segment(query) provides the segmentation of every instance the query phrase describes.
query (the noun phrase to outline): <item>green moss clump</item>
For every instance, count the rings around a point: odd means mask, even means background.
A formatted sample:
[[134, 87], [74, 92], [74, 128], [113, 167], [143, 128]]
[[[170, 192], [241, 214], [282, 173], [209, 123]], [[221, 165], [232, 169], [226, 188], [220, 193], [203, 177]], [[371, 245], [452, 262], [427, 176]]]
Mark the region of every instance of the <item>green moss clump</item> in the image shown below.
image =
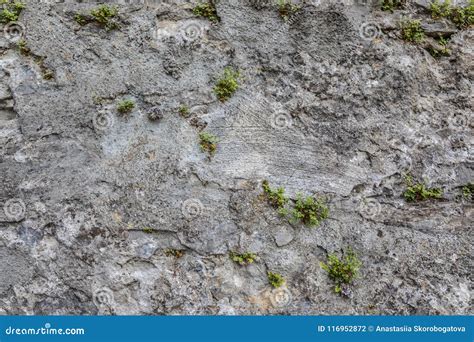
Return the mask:
[[313, 196], [309, 196], [305, 198], [299, 193], [293, 210], [292, 211], [292, 216], [295, 221], [300, 221], [304, 224], [311, 226], [315, 226], [319, 225], [322, 220], [328, 218], [329, 212], [328, 208], [321, 199], [316, 200]]
[[421, 43], [425, 39], [425, 35], [424, 31], [421, 26], [421, 21], [419, 20], [405, 20], [401, 22], [401, 31], [402, 37], [405, 41], [417, 43]]
[[216, 23], [220, 21], [220, 19], [218, 15], [217, 16], [217, 11], [215, 6], [214, 1], [210, 1], [206, 3], [201, 3], [197, 5], [193, 8], [193, 13], [198, 16], [204, 17], [211, 21], [212, 22]]
[[447, 18], [451, 20], [458, 28], [463, 29], [474, 25], [474, 0], [470, 0], [468, 5], [464, 7], [456, 7], [451, 5], [451, 0], [446, 0], [441, 3], [439, 0], [434, 0], [430, 5], [429, 9], [431, 13], [432, 18], [436, 19], [443, 18]]
[[334, 281], [336, 285], [334, 289], [335, 293], [344, 295], [348, 295], [349, 287], [358, 276], [360, 267], [363, 265], [355, 253], [350, 248], [347, 253], [343, 253], [343, 257], [341, 259], [335, 254], [329, 254], [327, 259], [327, 263], [321, 262], [320, 263], [321, 268], [327, 272], [330, 279]]
[[405, 180], [407, 184], [407, 188], [403, 194], [403, 196], [407, 202], [423, 201], [429, 199], [440, 199], [443, 194], [443, 190], [439, 188], [429, 188], [423, 183], [414, 183], [411, 176], [406, 176]]
[[119, 103], [117, 106], [117, 111], [121, 114], [127, 114], [131, 112], [135, 106], [135, 104], [133, 100], [131, 100], [127, 99], [129, 100], [124, 100], [120, 102]]
[[268, 281], [272, 287], [277, 288], [281, 287], [285, 282], [283, 276], [277, 273], [271, 272], [267, 272]]
[[217, 82], [213, 90], [215, 94], [216, 94], [220, 101], [224, 102], [228, 100], [239, 88], [239, 84], [238, 80], [240, 76], [239, 72], [230, 67], [226, 67], [221, 78]]
[[462, 29], [470, 27], [474, 25], [474, 0], [470, 0], [468, 5], [465, 8], [457, 7], [452, 8], [452, 10], [450, 14], [450, 18], [453, 23], [459, 28]]
[[430, 54], [434, 57], [437, 58], [443, 56], [448, 56], [451, 54], [451, 50], [447, 47], [448, 42], [449, 41], [441, 36], [440, 36], [438, 40], [439, 48], [435, 47], [428, 47], [427, 49]]
[[153, 229], [149, 227], [146, 227], [142, 229], [143, 232], [147, 234], [149, 234], [153, 233]]
[[207, 152], [211, 155], [213, 155], [217, 149], [217, 144], [219, 140], [217, 137], [207, 132], [201, 132], [199, 135], [200, 141], [200, 145], [201, 149], [203, 152]]
[[262, 187], [263, 189], [269, 204], [275, 208], [283, 209], [286, 204], [288, 203], [289, 199], [285, 195], [285, 191], [283, 187], [280, 187], [276, 189], [272, 189], [269, 184], [270, 183], [266, 180], [265, 179], [262, 183]]
[[26, 42], [24, 39], [20, 39], [17, 44], [19, 50], [21, 54], [21, 55], [25, 56], [29, 56], [31, 51], [29, 47], [28, 47]]
[[181, 258], [184, 254], [185, 253], [181, 250], [173, 249], [168, 249], [164, 252], [166, 256], [170, 257]]
[[118, 11], [117, 7], [105, 5], [104, 4], [97, 7], [91, 11], [91, 15], [95, 21], [107, 30], [117, 29], [119, 26], [115, 18], [118, 16]]
[[406, 4], [406, 0], [383, 0], [382, 3], [381, 9], [384, 11], [388, 11], [392, 12], [397, 9], [402, 9], [404, 8]]
[[22, 11], [25, 7], [25, 4], [22, 3], [17, 1], [7, 0], [0, 0], [0, 8], [1, 6], [0, 15], [0, 23], [6, 24], [11, 22], [15, 22], [18, 21], [19, 16]]
[[279, 13], [282, 18], [286, 21], [287, 21], [290, 16], [297, 12], [300, 8], [299, 6], [292, 3], [291, 4], [291, 0], [278, 0], [277, 4]]
[[229, 254], [232, 261], [236, 262], [237, 263], [242, 266], [245, 266], [253, 263], [256, 261], [257, 255], [253, 253], [247, 252], [239, 254], [234, 252], [230, 252]]
[[462, 197], [467, 200], [471, 200], [473, 199], [474, 191], [474, 183], [468, 183], [462, 187]]
[[450, 17], [450, 16], [452, 12], [451, 0], [446, 0], [442, 3], [441, 4], [439, 0], [434, 0], [430, 5], [429, 9], [431, 13], [432, 18], [437, 19]]
[[183, 105], [179, 106], [178, 110], [179, 114], [185, 117], [187, 117], [188, 116], [190, 112], [188, 107], [186, 105]]
[[86, 15], [80, 13], [76, 13], [74, 17], [74, 19], [78, 24], [82, 26], [85, 25], [91, 21], [89, 17]]

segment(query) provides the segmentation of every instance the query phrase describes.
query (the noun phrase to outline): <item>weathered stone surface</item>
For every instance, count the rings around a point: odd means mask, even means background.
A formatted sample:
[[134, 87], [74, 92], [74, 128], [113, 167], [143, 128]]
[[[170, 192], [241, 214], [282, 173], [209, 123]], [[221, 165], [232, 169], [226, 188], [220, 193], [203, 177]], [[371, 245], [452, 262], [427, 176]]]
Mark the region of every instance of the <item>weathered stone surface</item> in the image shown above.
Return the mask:
[[292, 228], [287, 227], [283, 227], [279, 229], [278, 229], [274, 236], [275, 240], [275, 243], [280, 247], [284, 246], [290, 243], [294, 238], [294, 233]]
[[[91, 10], [94, 4], [29, 4], [19, 17], [31, 55], [20, 55], [15, 42], [0, 40], [0, 103], [0, 300], [0, 312], [10, 314], [198, 314], [290, 313], [313, 314], [472, 314], [473, 200], [462, 196], [462, 186], [472, 182], [474, 39], [473, 28], [454, 32], [448, 45], [452, 55], [435, 59], [421, 46], [399, 40], [397, 19], [412, 13], [428, 23], [430, 14], [411, 2], [407, 9], [392, 14], [380, 11], [373, 5], [302, 1], [301, 10], [284, 22], [273, 5], [246, 1], [223, 0], [218, 3], [219, 24], [192, 15], [191, 4], [120, 5], [120, 29], [108, 31], [93, 23], [81, 26], [73, 20], [75, 12]], [[282, 186], [293, 201], [299, 193], [324, 197], [329, 205], [329, 218], [313, 229], [287, 220], [266, 202], [260, 183], [266, 178], [274, 188]], [[364, 263], [349, 299], [334, 294], [334, 285], [319, 265], [328, 254], [352, 248]], [[444, 190], [443, 200], [408, 203], [403, 198], [406, 173]], [[226, 65], [241, 71], [240, 88], [227, 102], [218, 101], [212, 88]], [[198, 134], [203, 130], [219, 137], [218, 149], [212, 157], [200, 150]], [[228, 257], [229, 250], [258, 253], [258, 262], [242, 268]], [[284, 296], [277, 295], [267, 282], [267, 270], [285, 276]], [[130, 115], [117, 115], [117, 103], [130, 97], [136, 104]], [[147, 113], [159, 108], [160, 120], [149, 121]], [[170, 249], [183, 251], [181, 258], [165, 252]], [[179, 115], [179, 106], [189, 107], [189, 115]], [[46, 67], [55, 77], [44, 79]], [[291, 298], [282, 303], [275, 298]]]
[[455, 25], [451, 23], [447, 20], [426, 20], [422, 22], [421, 26], [428, 36], [431, 36], [436, 38], [449, 36], [457, 32], [457, 29]]

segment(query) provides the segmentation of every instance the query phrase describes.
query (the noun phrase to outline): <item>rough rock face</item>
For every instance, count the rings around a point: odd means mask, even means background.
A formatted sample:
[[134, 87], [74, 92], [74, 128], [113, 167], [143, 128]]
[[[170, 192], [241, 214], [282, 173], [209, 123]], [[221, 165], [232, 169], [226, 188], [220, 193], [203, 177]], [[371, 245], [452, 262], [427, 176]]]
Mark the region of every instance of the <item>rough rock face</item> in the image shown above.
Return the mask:
[[[216, 6], [220, 21], [215, 23], [193, 14], [190, 1], [119, 4], [118, 29], [106, 30], [96, 23], [77, 24], [74, 14], [90, 12], [97, 4], [28, 2], [15, 29], [7, 25], [0, 41], [0, 163], [1, 175], [0, 216], [0, 314], [472, 314], [473, 250], [473, 198], [462, 193], [462, 188], [473, 181], [473, 127], [474, 29], [459, 29], [433, 22], [421, 1], [409, 3], [405, 9], [385, 12], [369, 1], [307, 1], [285, 21], [274, 4], [258, 1], [221, 0]], [[266, 202], [261, 185], [264, 178], [274, 187], [283, 187], [293, 201], [299, 193], [326, 198], [330, 217], [314, 228], [287, 220]], [[334, 293], [334, 284], [319, 264], [332, 252], [338, 253], [352, 247], [363, 263], [349, 298]], [[402, 41], [396, 25], [401, 16], [420, 18], [426, 31], [450, 33], [449, 56], [432, 57], [423, 45]], [[404, 200], [405, 174], [445, 191], [441, 199], [412, 202]], [[240, 88], [226, 103], [218, 100], [212, 89], [227, 65], [241, 72]], [[200, 150], [199, 132], [210, 132], [219, 138], [217, 150], [212, 156]], [[256, 262], [243, 267], [229, 259], [229, 251], [256, 253]], [[283, 288], [271, 289], [266, 272], [277, 272], [287, 280]], [[115, 106], [126, 98], [136, 103], [130, 113], [120, 115]], [[29, 51], [17, 48], [20, 34]], [[180, 105], [190, 109], [182, 116]]]

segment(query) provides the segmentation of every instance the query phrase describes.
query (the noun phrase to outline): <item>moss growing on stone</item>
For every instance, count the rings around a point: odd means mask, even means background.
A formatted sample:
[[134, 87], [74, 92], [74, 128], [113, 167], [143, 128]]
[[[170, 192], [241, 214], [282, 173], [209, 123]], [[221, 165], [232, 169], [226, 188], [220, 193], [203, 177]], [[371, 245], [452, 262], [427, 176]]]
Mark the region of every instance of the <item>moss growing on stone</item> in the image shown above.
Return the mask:
[[216, 84], [214, 88], [214, 92], [217, 96], [220, 101], [224, 102], [228, 100], [235, 93], [239, 87], [239, 83], [238, 80], [240, 76], [239, 72], [230, 67], [225, 67], [223, 74], [219, 79]]
[[17, 1], [7, 0], [0, 0], [0, 8], [1, 6], [0, 15], [0, 23], [6, 24], [7, 23], [14, 22], [18, 21], [19, 16], [22, 11], [25, 7], [26, 6], [22, 3]]
[[471, 200], [473, 199], [474, 191], [474, 183], [468, 183], [462, 187], [462, 197], [467, 200]]
[[77, 13], [76, 15], [75, 13], [74, 19], [78, 24], [82, 26], [85, 25], [91, 21], [91, 19], [86, 15], [81, 13]]
[[127, 114], [131, 112], [135, 106], [135, 104], [133, 100], [132, 100], [126, 99], [128, 100], [124, 100], [118, 103], [117, 107], [117, 111], [121, 114]]
[[193, 13], [198, 16], [207, 18], [209, 20], [216, 23], [220, 21], [214, 2], [215, 1], [209, 1], [209, 2], [197, 4], [193, 9]]
[[25, 56], [29, 56], [31, 51], [29, 47], [28, 48], [27, 43], [24, 39], [20, 39], [17, 44], [19, 50], [21, 55]]
[[451, 20], [458, 28], [463, 29], [472, 26], [474, 23], [474, 0], [470, 0], [467, 6], [463, 7], [452, 6], [451, 0], [446, 0], [442, 2], [439, 0], [435, 0], [430, 4], [430, 8], [429, 8], [432, 18], [436, 19], [443, 18], [447, 18]]
[[179, 106], [178, 110], [179, 114], [185, 117], [187, 117], [188, 116], [190, 112], [188, 107], [186, 105], [183, 105]]
[[440, 0], [436, 0], [431, 3], [429, 8], [432, 18], [437, 19], [442, 18], [446, 18], [451, 16], [452, 10], [451, 2], [450, 0], [446, 0], [442, 2], [438, 1]]
[[184, 251], [175, 249], [168, 249], [164, 252], [166, 256], [171, 257], [180, 258], [184, 255]]
[[411, 202], [422, 201], [430, 199], [440, 199], [443, 194], [443, 190], [439, 188], [428, 188], [425, 183], [414, 183], [411, 176], [406, 176], [405, 180], [407, 184], [407, 188], [403, 194], [403, 196], [407, 202]]
[[118, 24], [116, 18], [118, 15], [118, 11], [117, 7], [106, 5], [104, 4], [97, 7], [91, 11], [91, 15], [97, 23], [103, 27], [107, 30], [112, 30], [118, 28]]
[[291, 0], [278, 0], [277, 5], [279, 13], [283, 20], [287, 21], [290, 16], [297, 12], [300, 8], [299, 6], [292, 3]]
[[207, 152], [212, 156], [215, 152], [217, 148], [217, 144], [219, 140], [217, 137], [207, 132], [202, 132], [199, 134], [200, 142], [200, 146], [202, 151]]
[[419, 20], [414, 20], [406, 19], [401, 22], [401, 31], [402, 37], [405, 41], [417, 43], [422, 43], [425, 38], [425, 33], [421, 26], [421, 21]]
[[268, 280], [271, 286], [275, 288], [278, 288], [282, 286], [285, 282], [283, 276], [277, 273], [272, 272], [268, 271], [267, 274]]
[[301, 221], [303, 224], [311, 226], [318, 226], [324, 219], [328, 218], [329, 212], [328, 208], [321, 199], [316, 199], [312, 196], [304, 197], [298, 193], [294, 208], [292, 211], [292, 216], [295, 221]]
[[466, 7], [456, 7], [452, 8], [449, 18], [458, 28], [463, 29], [470, 27], [474, 25], [474, 0], [470, 0]]
[[433, 57], [437, 58], [443, 56], [448, 56], [451, 54], [451, 50], [447, 47], [448, 42], [449, 41], [441, 36], [440, 36], [438, 40], [437, 39], [438, 46], [431, 46], [427, 48], [427, 50]]
[[392, 12], [395, 10], [402, 9], [404, 8], [406, 4], [406, 0], [383, 0], [382, 2], [381, 9], [384, 11], [388, 11]]
[[285, 195], [285, 191], [283, 187], [280, 187], [276, 189], [272, 189], [269, 184], [270, 183], [266, 180], [265, 179], [262, 183], [262, 187], [263, 189], [269, 204], [275, 208], [282, 209], [283, 209], [286, 204], [288, 203], [289, 199]]
[[257, 255], [249, 252], [241, 253], [230, 252], [229, 254], [232, 261], [236, 262], [237, 263], [242, 266], [245, 266], [253, 263], [256, 261]]
[[336, 254], [328, 254], [327, 263], [321, 262], [320, 263], [321, 268], [327, 272], [330, 279], [335, 282], [334, 292], [338, 294], [349, 296], [350, 292], [350, 287], [358, 276], [360, 268], [362, 264], [355, 253], [350, 248], [347, 253], [343, 253], [341, 260]]

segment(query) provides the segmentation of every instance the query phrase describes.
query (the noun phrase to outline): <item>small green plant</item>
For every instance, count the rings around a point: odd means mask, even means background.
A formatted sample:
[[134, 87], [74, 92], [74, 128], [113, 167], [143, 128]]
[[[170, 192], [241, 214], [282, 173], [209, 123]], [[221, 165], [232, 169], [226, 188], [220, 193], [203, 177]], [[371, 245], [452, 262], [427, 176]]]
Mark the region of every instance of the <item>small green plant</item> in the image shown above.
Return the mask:
[[201, 150], [204, 152], [208, 152], [212, 156], [215, 152], [217, 148], [217, 144], [219, 140], [217, 137], [207, 132], [201, 132], [199, 135], [200, 140], [200, 144]]
[[23, 56], [27, 56], [30, 55], [31, 50], [30, 49], [27, 45], [26, 41], [24, 39], [20, 39], [17, 44], [18, 48], [20, 52]]
[[350, 296], [350, 287], [358, 276], [360, 268], [362, 264], [355, 253], [350, 248], [347, 253], [343, 253], [341, 260], [336, 254], [328, 254], [327, 263], [320, 262], [320, 267], [328, 273], [329, 278], [335, 282], [335, 287], [334, 289], [335, 293], [343, 295]]
[[299, 6], [292, 3], [291, 0], [278, 0], [277, 4], [279, 13], [282, 18], [286, 21], [287, 21], [290, 16], [297, 12], [300, 8]]
[[474, 0], [470, 0], [467, 6], [463, 8], [461, 7], [453, 7], [450, 16], [451, 21], [459, 28], [462, 29], [467, 28], [473, 25], [474, 25]]
[[146, 227], [142, 229], [143, 232], [147, 234], [149, 234], [153, 233], [153, 229], [149, 227]]
[[406, 0], [383, 0], [382, 3], [381, 9], [384, 11], [388, 11], [392, 12], [397, 9], [402, 9], [404, 8], [406, 4]]
[[462, 189], [462, 197], [467, 200], [471, 200], [473, 199], [474, 191], [474, 183], [468, 183], [468, 184], [463, 186]]
[[315, 226], [319, 225], [322, 220], [328, 218], [329, 210], [328, 208], [321, 199], [316, 200], [313, 196], [309, 196], [305, 198], [300, 194], [298, 194], [297, 198], [292, 214], [294, 221], [300, 221], [304, 224], [311, 226]]
[[275, 208], [282, 209], [284, 209], [285, 205], [288, 203], [289, 199], [285, 195], [285, 191], [283, 187], [280, 187], [276, 189], [272, 189], [269, 184], [270, 183], [266, 180], [265, 179], [262, 183], [262, 187], [263, 189], [269, 204]]
[[86, 23], [90, 22], [90, 18], [87, 15], [80, 13], [76, 13], [74, 17], [74, 19], [78, 24], [82, 26], [88, 24]]
[[166, 256], [170, 257], [181, 258], [184, 254], [185, 253], [181, 250], [173, 249], [168, 249], [164, 252]]
[[0, 23], [7, 24], [5, 23], [13, 22], [17, 21], [21, 12], [25, 7], [26, 6], [22, 3], [18, 1], [6, 0], [0, 0], [0, 8], [1, 6], [0, 15]]
[[118, 103], [117, 107], [117, 111], [121, 114], [127, 114], [131, 112], [135, 106], [135, 104], [133, 100], [132, 100], [126, 99], [128, 100], [124, 100]]
[[211, 21], [212, 22], [216, 23], [220, 21], [220, 19], [217, 13], [214, 1], [211, 0], [210, 2], [197, 4], [193, 9], [193, 13], [198, 16], [204, 17]]
[[278, 288], [282, 286], [285, 282], [283, 276], [277, 273], [272, 272], [268, 271], [267, 274], [268, 280], [271, 286], [275, 288]]
[[185, 117], [187, 117], [188, 116], [190, 111], [189, 112], [189, 108], [185, 105], [181, 105], [178, 109], [179, 114]]
[[443, 2], [441, 4], [439, 0], [434, 0], [430, 5], [429, 9], [431, 13], [432, 18], [437, 19], [450, 17], [450, 16], [452, 12], [451, 0], [446, 0]]
[[434, 47], [432, 46], [427, 49], [430, 54], [434, 57], [436, 58], [442, 56], [448, 56], [451, 54], [451, 50], [447, 47], [448, 42], [449, 41], [441, 36], [440, 36], [437, 42], [438, 42], [439, 47]]
[[425, 34], [423, 29], [421, 26], [421, 21], [419, 20], [412, 20], [408, 19], [401, 22], [401, 31], [402, 37], [405, 41], [417, 43], [421, 43], [425, 38]]
[[245, 266], [253, 263], [256, 261], [257, 255], [253, 253], [247, 252], [239, 254], [231, 251], [229, 254], [232, 261], [236, 262], [237, 263], [242, 266]]
[[117, 7], [105, 5], [104, 4], [99, 6], [94, 9], [90, 13], [94, 20], [108, 31], [111, 30], [119, 28], [116, 18], [118, 15], [118, 11]]
[[224, 102], [228, 100], [237, 90], [239, 88], [239, 84], [238, 80], [240, 76], [240, 72], [236, 71], [231, 67], [226, 67], [221, 78], [217, 82], [213, 90], [215, 94], [216, 94], [220, 101]]
[[407, 186], [407, 188], [403, 194], [403, 196], [407, 202], [423, 201], [429, 199], [440, 199], [443, 194], [443, 190], [439, 188], [429, 188], [423, 183], [414, 183], [414, 182], [411, 176], [406, 176], [405, 179]]

